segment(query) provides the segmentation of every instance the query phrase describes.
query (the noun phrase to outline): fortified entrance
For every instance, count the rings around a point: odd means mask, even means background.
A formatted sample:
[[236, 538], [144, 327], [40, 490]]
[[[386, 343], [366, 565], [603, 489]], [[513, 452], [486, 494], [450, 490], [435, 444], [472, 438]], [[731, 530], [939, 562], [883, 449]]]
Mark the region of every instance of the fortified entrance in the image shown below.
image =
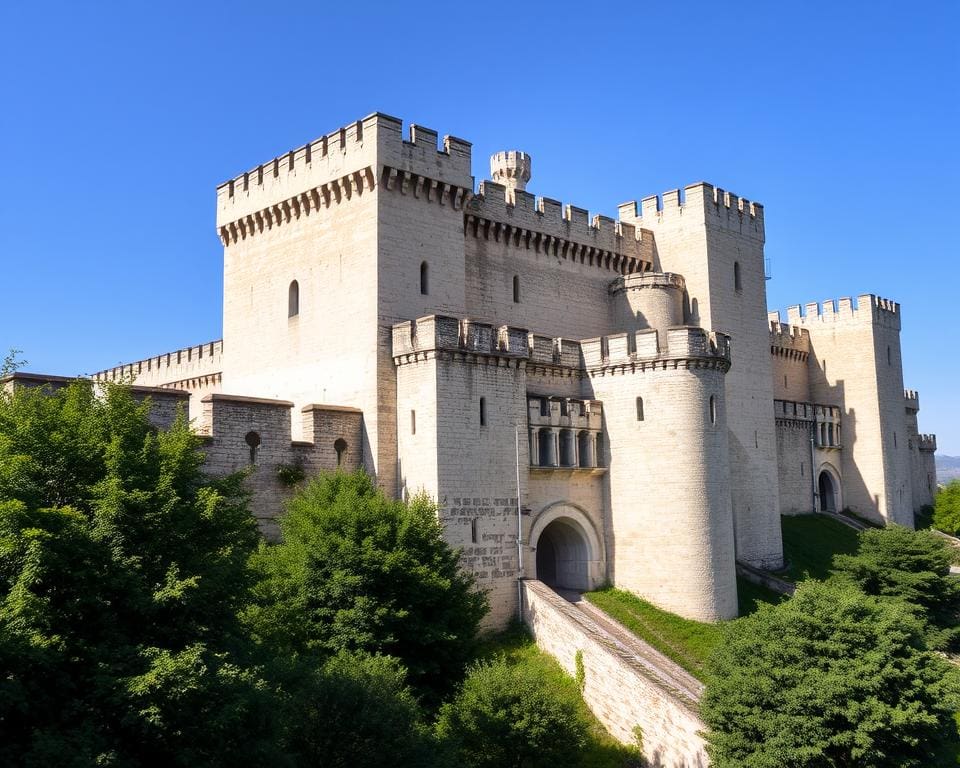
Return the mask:
[[835, 483], [830, 473], [826, 470], [822, 470], [819, 475], [818, 484], [820, 511], [825, 512], [837, 512], [837, 500]]
[[588, 518], [578, 509], [564, 505], [558, 505], [542, 514], [534, 526], [531, 538], [535, 556], [535, 577], [553, 588], [584, 591], [594, 588], [602, 581], [600, 543]]

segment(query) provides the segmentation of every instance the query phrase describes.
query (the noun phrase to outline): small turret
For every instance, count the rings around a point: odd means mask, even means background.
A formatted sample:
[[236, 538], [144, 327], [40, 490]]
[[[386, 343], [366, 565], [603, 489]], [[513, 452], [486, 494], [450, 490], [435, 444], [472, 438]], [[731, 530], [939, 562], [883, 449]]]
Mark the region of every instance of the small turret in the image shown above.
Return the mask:
[[526, 184], [531, 178], [532, 161], [530, 155], [516, 150], [495, 153], [490, 159], [491, 177], [493, 181], [503, 185], [508, 189], [524, 191]]

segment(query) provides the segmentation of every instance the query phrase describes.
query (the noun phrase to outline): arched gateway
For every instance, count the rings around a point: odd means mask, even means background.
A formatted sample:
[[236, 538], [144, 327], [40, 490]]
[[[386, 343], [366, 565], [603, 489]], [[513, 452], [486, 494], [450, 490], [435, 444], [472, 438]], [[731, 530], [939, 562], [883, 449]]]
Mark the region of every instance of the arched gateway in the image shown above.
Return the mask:
[[818, 483], [818, 494], [819, 508], [821, 512], [837, 512], [839, 508], [838, 484], [833, 473], [825, 467], [819, 472]]
[[535, 577], [554, 588], [584, 591], [595, 588], [603, 582], [603, 548], [590, 518], [579, 508], [567, 503], [558, 503], [545, 508], [537, 517], [531, 530], [530, 541], [535, 560]]

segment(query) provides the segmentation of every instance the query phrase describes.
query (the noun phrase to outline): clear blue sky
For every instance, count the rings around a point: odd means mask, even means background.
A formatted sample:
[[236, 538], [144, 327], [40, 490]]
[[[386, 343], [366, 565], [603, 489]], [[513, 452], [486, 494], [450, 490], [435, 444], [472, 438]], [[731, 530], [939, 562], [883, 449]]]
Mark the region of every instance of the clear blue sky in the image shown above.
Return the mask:
[[0, 280], [3, 302], [0, 348], [21, 347], [32, 371], [78, 374], [221, 336], [221, 248], [214, 229], [214, 186], [232, 175], [376, 110], [474, 141], [474, 173], [484, 179], [488, 154], [503, 148], [523, 148], [535, 158], [531, 190], [615, 217], [617, 204], [703, 179], [764, 203], [774, 279], [768, 283], [770, 308], [869, 291], [903, 302], [905, 383], [921, 391], [921, 429], [938, 432], [941, 452], [960, 456], [960, 356], [954, 348], [958, 281], [958, 189], [960, 2], [701, 2], [697, 3], [442, 3], [315, 3], [172, 2], [158, 3], [4, 3], [0, 13], [0, 145], [4, 154], [0, 202]]

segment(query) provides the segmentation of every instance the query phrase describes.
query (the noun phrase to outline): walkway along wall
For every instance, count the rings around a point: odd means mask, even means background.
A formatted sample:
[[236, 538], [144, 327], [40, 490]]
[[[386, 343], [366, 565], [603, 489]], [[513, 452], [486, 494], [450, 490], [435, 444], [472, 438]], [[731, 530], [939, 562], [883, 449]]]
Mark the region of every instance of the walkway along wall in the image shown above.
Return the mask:
[[554, 657], [569, 674], [576, 675], [576, 653], [582, 652], [584, 674], [583, 699], [608, 731], [622, 743], [635, 743], [637, 726], [641, 730], [644, 757], [651, 768], [699, 768], [710, 765], [701, 733], [706, 728], [696, 711], [696, 704], [663, 688], [636, 662], [590, 619], [544, 584], [534, 580], [523, 580], [524, 621], [533, 634], [539, 647]]

